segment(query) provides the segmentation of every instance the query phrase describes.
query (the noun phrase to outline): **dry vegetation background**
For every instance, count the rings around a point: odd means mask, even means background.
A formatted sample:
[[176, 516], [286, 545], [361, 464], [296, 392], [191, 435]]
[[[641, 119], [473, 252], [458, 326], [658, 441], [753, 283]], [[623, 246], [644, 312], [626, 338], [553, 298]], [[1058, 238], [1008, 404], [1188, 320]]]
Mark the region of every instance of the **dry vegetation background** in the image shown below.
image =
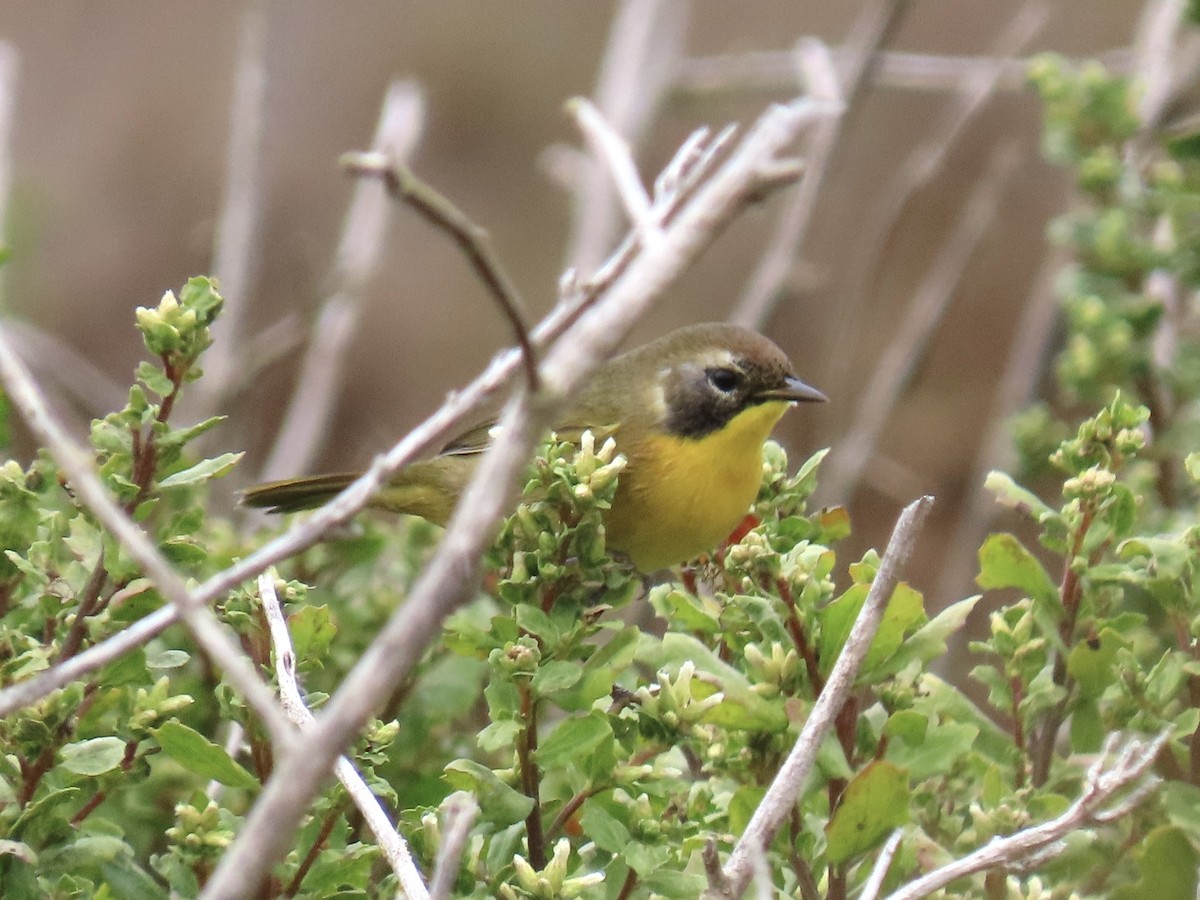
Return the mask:
[[[368, 147], [385, 87], [396, 76], [414, 79], [426, 94], [425, 128], [413, 161], [416, 170], [485, 226], [535, 315], [550, 309], [570, 237], [571, 194], [549, 174], [559, 145], [580, 145], [563, 101], [593, 92], [617, 3], [429, 1], [407, 3], [266, 3], [261, 227], [252, 283], [245, 293], [249, 334], [292, 320], [274, 345], [280, 355], [230, 403], [231, 423], [215, 438], [225, 449], [249, 449], [240, 477], [251, 481], [270, 446], [302, 354], [304, 329], [331, 288], [331, 262], [353, 183], [337, 167], [341, 152]], [[952, 145], [928, 184], [910, 196], [877, 271], [863, 270], [871, 219], [907, 157], [923, 145], [958, 95], [951, 85], [915, 89], [881, 81], [869, 84], [850, 111], [800, 259], [765, 330], [793, 356], [803, 377], [831, 394], [831, 404], [788, 416], [779, 434], [796, 459], [827, 443], [838, 449], [914, 296], [951, 241], [965, 202], [1008, 140], [1018, 149], [1015, 165], [984, 212], [989, 219], [908, 386], [886, 418], [867, 478], [830, 500], [850, 503], [859, 547], [882, 544], [900, 505], [923, 492], [939, 501], [910, 576], [940, 604], [970, 591], [971, 559], [952, 558], [965, 511], [980, 492], [977, 461], [1018, 318], [1035, 291], [1047, 221], [1070, 201], [1064, 177], [1039, 159], [1040, 109], [1030, 91], [1012, 85], [996, 90]], [[43, 381], [88, 416], [102, 410], [70, 399], [70, 385], [103, 386], [80, 362], [93, 363], [111, 381], [116, 407], [140, 351], [131, 313], [195, 273], [209, 273], [222, 199], [239, 37], [246, 4], [71, 3], [6, 0], [0, 10], [0, 36], [20, 54], [11, 137], [10, 261], [3, 276], [6, 309], [71, 349], [65, 357], [26, 341]], [[407, 210], [396, 209], [378, 269], [363, 296], [322, 468], [360, 465], [438, 406], [446, 392], [468, 380], [510, 337], [494, 305], [448, 241]], [[683, 60], [767, 51], [785, 55], [806, 34], [839, 46], [859, 12], [859, 3], [761, 2], [745, 5], [701, 0], [689, 4]], [[778, 195], [733, 227], [639, 327], [637, 341], [685, 323], [730, 316], [788, 199]], [[636, 155], [649, 179], [696, 126], [751, 121], [769, 100], [791, 98], [797, 91], [786, 69], [776, 86], [736, 84], [670, 90]], [[942, 55], [988, 55], [1023, 4], [1001, 0], [916, 0], [888, 44], [889, 50]], [[1087, 56], [1130, 45], [1142, 4], [1136, 0], [1045, 3], [1048, 21], [1024, 49]], [[847, 317], [847, 291], [865, 279], [865, 315], [849, 341], [837, 337]]]

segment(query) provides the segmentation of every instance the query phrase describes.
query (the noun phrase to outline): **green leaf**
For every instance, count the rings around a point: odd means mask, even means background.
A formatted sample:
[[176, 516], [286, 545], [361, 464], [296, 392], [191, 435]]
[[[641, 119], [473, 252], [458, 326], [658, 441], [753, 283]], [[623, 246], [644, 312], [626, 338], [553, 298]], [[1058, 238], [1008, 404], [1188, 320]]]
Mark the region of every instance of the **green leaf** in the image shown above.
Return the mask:
[[761, 802], [766, 792], [766, 788], [758, 785], [745, 785], [737, 789], [729, 801], [728, 812], [729, 830], [734, 834], [742, 834]]
[[148, 361], [141, 361], [136, 370], [136, 377], [151, 391], [161, 397], [165, 397], [173, 391], [175, 385], [160, 367], [154, 365]]
[[601, 849], [613, 854], [620, 854], [629, 842], [631, 838], [628, 828], [599, 803], [590, 800], [585, 803], [579, 819], [579, 825], [585, 838], [592, 841]]
[[676, 628], [708, 634], [714, 634], [719, 630], [720, 604], [712, 597], [701, 597], [686, 591], [680, 590], [669, 584], [655, 586], [650, 594], [649, 601], [653, 609]]
[[1094, 753], [1100, 750], [1107, 733], [1102, 720], [1097, 702], [1095, 697], [1082, 696], [1075, 704], [1072, 712], [1070, 724], [1070, 746], [1074, 753]]
[[889, 737], [899, 737], [911, 745], [918, 745], [923, 742], [928, 732], [929, 722], [926, 716], [914, 710], [899, 710], [888, 717], [883, 734]]
[[306, 664], [310, 662], [318, 666], [326, 657], [333, 639], [337, 633], [337, 627], [334, 623], [328, 606], [305, 604], [288, 616], [288, 628], [293, 640], [297, 660]]
[[488, 666], [485, 661], [446, 655], [431, 664], [422, 674], [412, 692], [412, 702], [436, 715], [438, 721], [449, 721], [470, 711], [480, 698]]
[[1195, 481], [1200, 482], [1200, 452], [1194, 452], [1187, 455], [1184, 461], [1186, 470], [1189, 476]]
[[532, 686], [537, 695], [544, 696], [573, 687], [581, 679], [583, 666], [581, 662], [553, 660], [542, 663], [534, 674], [532, 681]]
[[1179, 828], [1171, 826], [1160, 826], [1149, 833], [1142, 843], [1138, 861], [1141, 877], [1136, 883], [1123, 885], [1115, 889], [1111, 895], [1114, 900], [1137, 900], [1152, 897], [1156, 900], [1194, 900], [1197, 888], [1197, 862], [1200, 857], [1185, 833]]
[[83, 516], [72, 519], [70, 527], [70, 533], [62, 540], [74, 557], [88, 569], [94, 569], [100, 559], [102, 547], [101, 533], [87, 521]]
[[454, 789], [467, 791], [473, 794], [480, 804], [481, 814], [490, 822], [503, 827], [515, 824], [525, 819], [534, 807], [533, 799], [525, 796], [504, 782], [490, 769], [471, 760], [459, 759], [448, 764], [443, 771], [443, 780]]
[[1181, 781], [1172, 781], [1169, 790], [1162, 791], [1159, 795], [1171, 823], [1195, 834], [1200, 834], [1200, 788]]
[[172, 669], [184, 666], [190, 659], [190, 655], [185, 651], [177, 649], [166, 649], [159, 652], [147, 655], [143, 664], [145, 668], [158, 669]]
[[642, 876], [661, 871], [670, 866], [671, 861], [671, 854], [667, 847], [656, 844], [652, 845], [633, 842], [627, 846], [624, 856], [624, 861], [635, 871]]
[[1034, 493], [1019, 485], [1008, 474], [998, 471], [992, 471], [987, 475], [984, 485], [987, 490], [994, 494], [1001, 504], [1029, 516], [1039, 522], [1058, 517], [1059, 513], [1047, 504]]
[[826, 830], [828, 844], [827, 855], [831, 864], [841, 864], [871, 849], [884, 840], [891, 831], [908, 821], [910, 794], [907, 775], [903, 769], [885, 760], [871, 763], [850, 781]]
[[176, 720], [171, 720], [151, 732], [164, 752], [186, 769], [208, 779], [215, 780], [230, 787], [252, 789], [259, 787], [259, 781], [231, 757], [223, 748], [209, 740], [198, 732]]
[[[900, 583], [896, 587], [888, 603], [878, 629], [861, 668], [861, 673], [867, 674], [886, 661], [900, 648], [906, 634], [916, 625], [924, 620], [922, 595], [904, 583]], [[821, 612], [821, 633], [818, 648], [822, 671], [826, 675], [832, 670], [856, 621], [869, 592], [869, 585], [859, 584], [851, 587], [843, 594], [829, 603]]]
[[51, 791], [43, 796], [36, 798], [23, 809], [12, 824], [7, 836], [11, 839], [18, 839], [35, 847], [42, 846], [44, 841], [53, 836], [55, 840], [61, 840], [62, 836], [54, 830], [64, 822], [65, 818], [53, 813], [55, 808], [75, 798], [81, 791], [76, 786]]
[[562, 767], [574, 761], [582, 761], [595, 752], [604, 744], [612, 741], [613, 735], [607, 716], [596, 710], [585, 716], [568, 718], [555, 727], [538, 746], [537, 760], [540, 765], [548, 769]]
[[979, 550], [980, 573], [975, 580], [983, 589], [1017, 588], [1039, 603], [1055, 606], [1059, 603], [1058, 589], [1042, 565], [1016, 537], [1007, 533], [990, 535]]
[[73, 773], [86, 776], [97, 776], [117, 768], [125, 757], [127, 742], [114, 736], [96, 738], [68, 744], [61, 749], [63, 767]]
[[212, 323], [223, 304], [223, 299], [216, 289], [212, 280], [203, 276], [192, 276], [179, 291], [179, 299], [182, 305], [195, 311], [199, 321], [206, 325]]
[[203, 460], [197, 464], [168, 476], [158, 482], [158, 488], [171, 488], [195, 484], [223, 476], [231, 470], [240, 460], [244, 455], [243, 451], [236, 453], [225, 453], [213, 458]]
[[911, 744], [901, 739], [890, 742], [887, 751], [887, 760], [905, 769], [914, 781], [918, 781], [944, 774], [950, 771], [971, 753], [980, 734], [980, 728], [974, 725], [951, 721], [942, 721], [929, 728], [923, 740], [916, 744]]
[[[835, 732], [830, 731], [824, 738], [818, 748], [815, 760], [817, 770], [827, 779], [838, 779], [849, 781], [854, 775], [854, 771], [847, 758], [843, 747]], [[811, 782], [805, 789], [812, 789], [820, 785]]]
[[482, 729], [477, 736], [477, 743], [480, 749], [486, 752], [494, 752], [503, 748], [511, 748], [517, 738], [524, 730], [524, 726], [518, 721], [514, 719], [506, 719], [492, 722]]
[[582, 678], [574, 688], [557, 696], [556, 701], [565, 711], [580, 711], [590, 708], [595, 701], [610, 694], [620, 674], [628, 670], [634, 660], [642, 633], [635, 626], [627, 626], [616, 633], [584, 663]]
[[871, 674], [877, 680], [901, 671], [915, 660], [923, 665], [943, 655], [947, 649], [947, 639], [961, 629], [981, 597], [974, 595], [948, 606], [909, 637], [895, 653]]
[[1088, 697], [1097, 697], [1110, 686], [1115, 683], [1117, 670], [1116, 665], [1118, 650], [1129, 645], [1128, 639], [1109, 628], [1103, 628], [1095, 642], [1082, 641], [1071, 650], [1067, 664], [1068, 673], [1075, 679], [1082, 694]]

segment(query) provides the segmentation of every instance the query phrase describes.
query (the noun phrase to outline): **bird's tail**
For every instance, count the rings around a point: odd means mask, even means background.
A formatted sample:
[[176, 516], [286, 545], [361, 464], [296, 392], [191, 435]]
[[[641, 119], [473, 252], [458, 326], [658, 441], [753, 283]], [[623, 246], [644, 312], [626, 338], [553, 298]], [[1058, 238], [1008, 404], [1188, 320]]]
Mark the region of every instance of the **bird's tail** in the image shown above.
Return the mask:
[[241, 502], [247, 506], [266, 509], [272, 513], [290, 513], [319, 507], [342, 491], [359, 476], [355, 473], [337, 473], [270, 482], [254, 486], [243, 492]]

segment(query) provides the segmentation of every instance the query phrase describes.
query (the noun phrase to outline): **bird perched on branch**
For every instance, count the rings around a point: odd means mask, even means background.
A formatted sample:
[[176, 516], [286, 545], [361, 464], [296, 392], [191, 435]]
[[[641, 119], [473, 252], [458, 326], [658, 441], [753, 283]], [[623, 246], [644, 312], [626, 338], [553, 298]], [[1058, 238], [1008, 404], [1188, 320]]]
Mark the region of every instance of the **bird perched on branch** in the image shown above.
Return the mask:
[[[823, 394], [798, 379], [786, 355], [763, 335], [728, 323], [687, 326], [610, 360], [595, 371], [555, 430], [559, 440], [569, 440], [590, 429], [599, 441], [612, 436], [626, 461], [611, 508], [603, 513], [608, 547], [626, 554], [640, 571], [650, 572], [685, 561], [720, 544], [744, 518], [757, 494], [762, 474], [762, 445], [784, 412], [794, 403], [827, 400]], [[369, 502], [371, 508], [416, 515], [444, 526], [490, 439], [492, 422], [464, 433], [433, 458], [403, 467]], [[359, 476], [343, 473], [299, 478], [257, 485], [244, 493], [243, 503], [275, 512], [291, 512], [321, 506]]]

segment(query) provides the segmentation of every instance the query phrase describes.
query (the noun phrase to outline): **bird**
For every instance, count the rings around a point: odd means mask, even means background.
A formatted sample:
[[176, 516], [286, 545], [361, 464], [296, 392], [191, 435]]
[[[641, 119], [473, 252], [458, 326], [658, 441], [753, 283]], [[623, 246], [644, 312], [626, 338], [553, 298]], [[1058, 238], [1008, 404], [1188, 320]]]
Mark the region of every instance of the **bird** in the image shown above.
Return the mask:
[[[793, 404], [828, 400], [824, 394], [799, 379], [785, 353], [763, 334], [728, 323], [706, 323], [682, 327], [646, 344], [619, 355], [596, 368], [554, 430], [559, 440], [569, 440], [590, 429], [599, 442], [611, 436], [626, 459], [610, 508], [602, 512], [607, 547], [627, 557], [639, 572], [650, 573], [686, 562], [717, 547], [744, 520], [758, 492], [762, 476], [762, 447], [779, 419]], [[493, 434], [494, 421], [479, 425], [450, 442], [435, 456], [400, 469], [367, 505], [371, 508], [418, 516], [444, 526]], [[242, 496], [243, 504], [277, 513], [316, 508], [332, 498], [359, 476], [353, 473], [337, 473], [270, 482], [249, 488]]]

